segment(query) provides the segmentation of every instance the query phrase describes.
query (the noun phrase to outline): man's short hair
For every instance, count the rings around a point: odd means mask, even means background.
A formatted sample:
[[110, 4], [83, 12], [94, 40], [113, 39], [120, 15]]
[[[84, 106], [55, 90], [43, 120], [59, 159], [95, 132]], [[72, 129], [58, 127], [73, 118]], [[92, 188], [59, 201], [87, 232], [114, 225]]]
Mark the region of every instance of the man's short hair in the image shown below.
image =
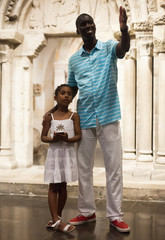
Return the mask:
[[80, 19], [86, 16], [90, 17], [93, 21], [93, 19], [90, 15], [86, 13], [83, 13], [79, 15], [76, 20], [76, 27], [78, 30], [78, 27]]

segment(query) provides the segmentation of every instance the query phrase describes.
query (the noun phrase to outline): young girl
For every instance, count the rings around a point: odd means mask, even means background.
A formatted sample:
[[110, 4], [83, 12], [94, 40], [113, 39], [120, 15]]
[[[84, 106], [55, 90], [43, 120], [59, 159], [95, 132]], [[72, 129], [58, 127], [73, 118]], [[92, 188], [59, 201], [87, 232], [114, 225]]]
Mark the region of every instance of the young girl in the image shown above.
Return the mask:
[[[45, 165], [44, 181], [49, 183], [48, 200], [49, 207], [52, 218], [52, 220], [48, 222], [47, 226], [56, 230], [68, 233], [72, 231], [76, 228], [68, 224], [64, 224], [61, 217], [62, 215], [62, 211], [65, 205], [67, 197], [67, 182], [73, 182], [77, 180], [77, 165], [76, 152], [74, 146], [74, 142], [80, 141], [81, 137], [80, 121], [78, 113], [73, 113], [68, 110], [68, 105], [72, 102], [73, 94], [72, 89], [66, 84], [61, 84], [55, 91], [55, 96], [54, 98], [57, 103], [57, 108], [55, 112], [50, 114], [46, 114], [43, 123], [43, 127], [41, 135], [41, 139], [43, 142], [50, 143], [50, 145], [47, 153], [47, 157]], [[50, 136], [47, 135], [50, 128]]]

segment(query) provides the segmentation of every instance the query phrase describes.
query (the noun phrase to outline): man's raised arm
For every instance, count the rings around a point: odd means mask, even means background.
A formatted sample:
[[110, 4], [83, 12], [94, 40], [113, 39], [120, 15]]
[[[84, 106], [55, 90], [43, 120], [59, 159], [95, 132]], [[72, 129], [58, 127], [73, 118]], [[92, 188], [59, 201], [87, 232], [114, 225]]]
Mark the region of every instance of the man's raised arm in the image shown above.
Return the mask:
[[122, 57], [126, 54], [125, 53], [129, 51], [130, 45], [130, 37], [128, 31], [127, 20], [127, 16], [126, 12], [124, 8], [120, 7], [119, 24], [120, 22], [120, 30], [122, 34], [121, 36], [121, 40], [117, 46], [116, 47], [116, 54], [118, 57]]

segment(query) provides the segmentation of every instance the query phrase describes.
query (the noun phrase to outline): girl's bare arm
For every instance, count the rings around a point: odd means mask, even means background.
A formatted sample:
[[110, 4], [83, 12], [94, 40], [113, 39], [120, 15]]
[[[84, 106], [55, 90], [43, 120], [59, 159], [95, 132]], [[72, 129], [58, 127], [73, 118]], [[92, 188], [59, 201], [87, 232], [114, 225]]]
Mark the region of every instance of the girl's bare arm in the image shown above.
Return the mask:
[[48, 133], [50, 128], [50, 124], [52, 117], [51, 119], [51, 115], [47, 115], [43, 121], [42, 125], [43, 125], [41, 136], [41, 141], [47, 143], [51, 143], [57, 141], [57, 138], [56, 133], [52, 139], [49, 135], [48, 137]]

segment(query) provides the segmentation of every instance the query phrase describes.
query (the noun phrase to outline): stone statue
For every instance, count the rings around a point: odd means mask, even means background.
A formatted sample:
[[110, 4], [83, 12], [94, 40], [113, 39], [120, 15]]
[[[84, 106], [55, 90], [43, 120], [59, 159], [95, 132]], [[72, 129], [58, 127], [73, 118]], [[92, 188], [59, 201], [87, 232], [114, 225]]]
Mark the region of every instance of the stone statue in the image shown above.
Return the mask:
[[[49, 28], [52, 27], [56, 27], [60, 25], [61, 28], [61, 23], [64, 27], [64, 25], [69, 23], [73, 20], [74, 21], [77, 16], [79, 12], [78, 10], [79, 8], [79, 4], [77, 0], [52, 0], [47, 3], [45, 11], [45, 16], [44, 20], [45, 24], [45, 27]], [[73, 25], [74, 27], [74, 22]], [[68, 29], [68, 24], [67, 27]]]
[[57, 27], [57, 18], [59, 15], [60, 10], [58, 9], [60, 9], [60, 5], [62, 1], [63, 0], [52, 0], [48, 1], [50, 2], [46, 1], [46, 5], [44, 17], [44, 23], [45, 27], [49, 27], [48, 28], [52, 26], [53, 27]]
[[43, 16], [42, 12], [40, 8], [40, 4], [38, 0], [33, 0], [32, 5], [32, 10], [30, 15], [29, 18], [28, 24], [30, 29], [42, 28], [43, 26]]

